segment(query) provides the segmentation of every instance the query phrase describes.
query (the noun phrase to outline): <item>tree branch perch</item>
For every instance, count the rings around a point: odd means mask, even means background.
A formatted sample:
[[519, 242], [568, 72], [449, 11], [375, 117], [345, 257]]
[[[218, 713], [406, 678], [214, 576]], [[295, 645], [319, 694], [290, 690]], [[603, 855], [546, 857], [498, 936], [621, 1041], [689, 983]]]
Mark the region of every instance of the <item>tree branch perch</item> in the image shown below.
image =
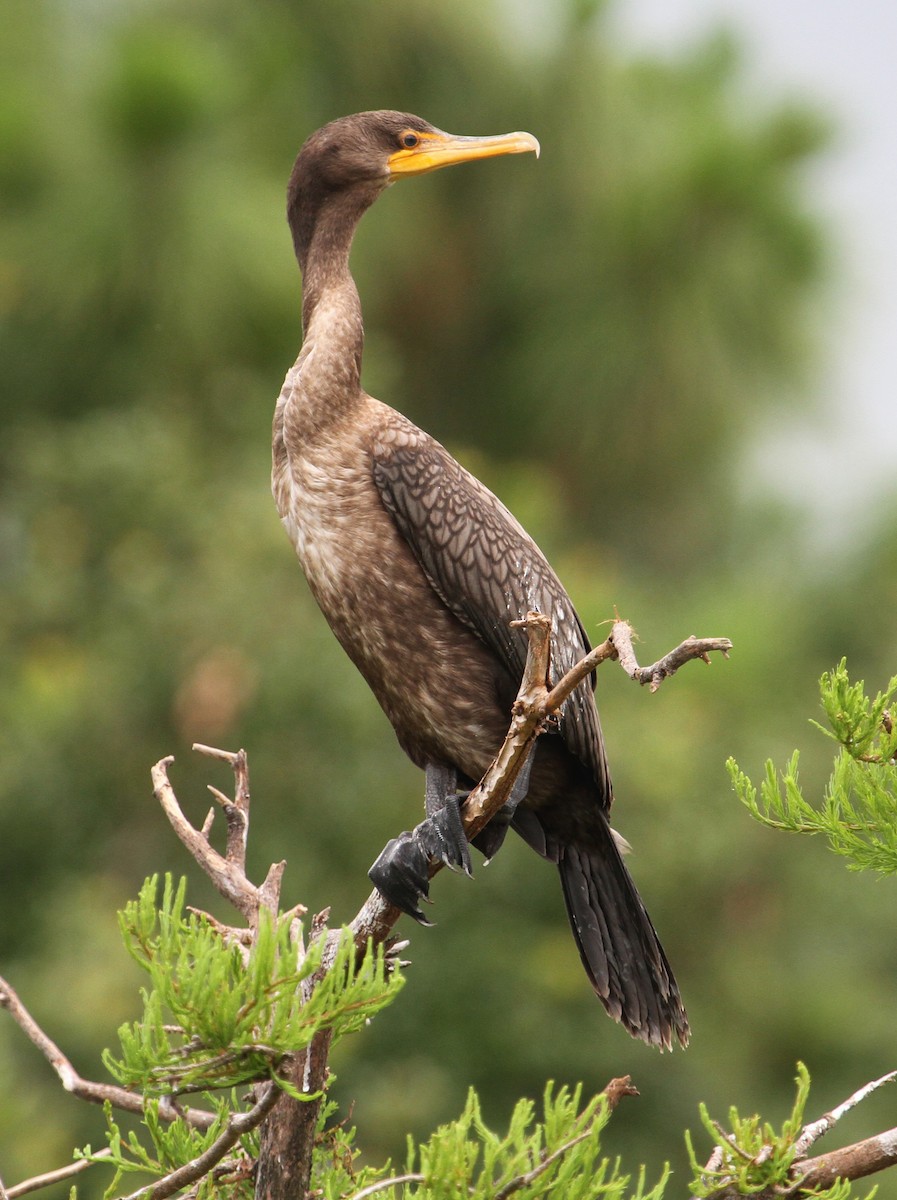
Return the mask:
[[[551, 649], [551, 623], [549, 618], [533, 610], [512, 626], [526, 630], [528, 650], [523, 677], [512, 711], [510, 727], [501, 748], [480, 783], [470, 792], [461, 809], [461, 818], [469, 841], [476, 836], [489, 822], [507, 800], [516, 779], [550, 717], [557, 712], [572, 693], [603, 662], [616, 659], [631, 678], [642, 684], [648, 683], [652, 692], [687, 662], [697, 658], [709, 663], [709, 654], [716, 650], [727, 657], [733, 643], [725, 638], [696, 639], [692, 636], [649, 667], [639, 668], [632, 645], [634, 631], [628, 622], [616, 619], [610, 636], [553, 684], [549, 681]], [[390, 904], [374, 889], [351, 924], [360, 951], [371, 938], [376, 942], [385, 941], [401, 915], [401, 910]], [[431, 863], [430, 878], [442, 868], [442, 863]]]

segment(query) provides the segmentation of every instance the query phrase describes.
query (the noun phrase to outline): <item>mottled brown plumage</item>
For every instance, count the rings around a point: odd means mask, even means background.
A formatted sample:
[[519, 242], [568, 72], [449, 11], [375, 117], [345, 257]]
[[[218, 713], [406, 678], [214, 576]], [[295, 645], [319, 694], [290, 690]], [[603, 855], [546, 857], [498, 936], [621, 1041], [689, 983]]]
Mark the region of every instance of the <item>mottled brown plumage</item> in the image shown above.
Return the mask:
[[[552, 616], [554, 662], [560, 673], [584, 655], [590, 646], [570, 599], [540, 550], [499, 500], [432, 439], [400, 414], [365, 394], [360, 381], [363, 332], [359, 297], [347, 263], [352, 238], [362, 214], [394, 178], [480, 157], [539, 149], [529, 134], [493, 139], [453, 139], [409, 113], [373, 112], [334, 121], [310, 137], [297, 158], [288, 189], [288, 217], [303, 278], [303, 346], [278, 399], [274, 420], [273, 487], [277, 505], [312, 591], [331, 628], [372, 689], [410, 759], [428, 772], [428, 810], [435, 787], [440, 811], [447, 801], [443, 777], [468, 787], [482, 775], [504, 737], [526, 654], [525, 637], [509, 623], [534, 607]], [[688, 1025], [672, 973], [610, 829], [611, 785], [593, 692], [584, 683], [565, 705], [556, 735], [544, 735], [537, 744], [525, 795], [510, 820], [514, 829], [560, 870], [570, 920], [590, 980], [608, 1011], [634, 1035], [661, 1046], [687, 1040]], [[501, 830], [486, 845], [500, 845]]]

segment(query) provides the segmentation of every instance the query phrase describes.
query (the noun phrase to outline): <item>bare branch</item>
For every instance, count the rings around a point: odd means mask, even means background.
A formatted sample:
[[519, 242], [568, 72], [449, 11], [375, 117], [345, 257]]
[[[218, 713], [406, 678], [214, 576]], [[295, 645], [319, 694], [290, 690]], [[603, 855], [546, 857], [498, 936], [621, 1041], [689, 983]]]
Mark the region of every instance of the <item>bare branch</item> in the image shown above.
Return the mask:
[[863, 1086], [835, 1108], [816, 1121], [805, 1126], [795, 1144], [796, 1158], [802, 1158], [813, 1144], [826, 1133], [848, 1112], [879, 1088], [897, 1079], [897, 1071], [893, 1071]]
[[234, 797], [233, 802], [214, 786], [208, 788], [225, 815], [227, 830], [226, 854], [222, 856], [210, 843], [212, 816], [207, 817], [201, 829], [196, 829], [184, 815], [168, 776], [168, 767], [174, 761], [172, 755], [160, 760], [152, 769], [154, 792], [176, 834], [222, 896], [244, 916], [253, 929], [257, 924], [260, 907], [276, 913], [280, 899], [280, 886], [285, 863], [274, 864], [261, 887], [255, 887], [245, 874], [246, 847], [248, 838], [250, 793], [247, 756], [243, 750], [232, 752], [197, 744], [193, 746], [197, 752], [227, 763], [234, 771]]
[[194, 859], [208, 876], [220, 894], [242, 913], [250, 923], [257, 919], [258, 905], [256, 890], [239, 867], [229, 862], [211, 846], [207, 835], [197, 829], [189, 822], [181, 809], [168, 776], [168, 767], [174, 760], [172, 755], [159, 761], [152, 769], [154, 792], [176, 834]]
[[632, 679], [642, 685], [649, 684], [652, 692], [656, 691], [664, 679], [671, 676], [688, 661], [700, 659], [709, 664], [711, 652], [718, 651], [726, 658], [732, 647], [731, 640], [724, 638], [711, 638], [699, 639], [692, 636], [649, 667], [639, 667], [632, 645], [634, 631], [628, 622], [619, 619], [615, 621], [611, 637], [622, 667]]
[[[6, 1009], [26, 1035], [43, 1055], [59, 1077], [65, 1090], [82, 1099], [99, 1104], [109, 1101], [115, 1108], [141, 1115], [145, 1109], [142, 1096], [115, 1085], [97, 1083], [83, 1079], [60, 1049], [40, 1027], [25, 1007], [12, 987], [0, 976], [0, 1006]], [[208, 1129], [215, 1119], [213, 1115], [200, 1109], [175, 1110], [162, 1102], [159, 1113], [168, 1121], [180, 1116], [196, 1128]]]
[[897, 1127], [854, 1144], [814, 1158], [802, 1160], [793, 1165], [792, 1172], [802, 1193], [816, 1192], [831, 1187], [838, 1179], [855, 1180], [897, 1165]]
[[15, 1200], [19, 1197], [52, 1185], [84, 1171], [93, 1166], [96, 1160], [102, 1157], [108, 1157], [111, 1153], [110, 1149], [99, 1150], [93, 1160], [84, 1159], [78, 1160], [64, 1167], [30, 1178], [0, 1192], [0, 1200]]
[[226, 860], [245, 872], [246, 849], [248, 836], [250, 793], [247, 755], [243, 749], [233, 752], [225, 751], [195, 742], [192, 749], [198, 753], [227, 762], [233, 771], [235, 779], [234, 798], [232, 802], [216, 788], [209, 786], [210, 791], [224, 811], [227, 827]]
[[422, 1174], [416, 1173], [403, 1174], [403, 1175], [381, 1180], [367, 1186], [352, 1195], [348, 1200], [362, 1200], [388, 1188], [410, 1183], [423, 1183], [426, 1177]]

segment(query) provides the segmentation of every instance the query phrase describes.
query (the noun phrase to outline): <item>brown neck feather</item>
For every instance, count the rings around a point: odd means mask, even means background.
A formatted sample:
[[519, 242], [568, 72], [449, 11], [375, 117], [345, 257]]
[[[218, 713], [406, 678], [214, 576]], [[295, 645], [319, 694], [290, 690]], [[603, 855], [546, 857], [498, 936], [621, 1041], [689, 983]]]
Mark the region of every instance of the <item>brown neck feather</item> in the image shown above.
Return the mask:
[[364, 337], [360, 300], [349, 266], [349, 253], [360, 218], [385, 187], [385, 180], [359, 180], [343, 188], [328, 186], [316, 171], [303, 168], [301, 154], [289, 183], [287, 215], [302, 276], [303, 349], [300, 358], [303, 394], [309, 423], [320, 428], [343, 415], [361, 396], [360, 376]]
[[291, 192], [288, 215], [296, 256], [302, 273], [303, 313], [303, 330], [307, 331], [314, 312], [325, 292], [335, 289], [353, 293], [357, 305], [357, 293], [349, 268], [349, 252], [360, 219], [382, 191], [384, 185], [377, 181], [357, 185], [343, 191], [323, 191], [311, 186]]

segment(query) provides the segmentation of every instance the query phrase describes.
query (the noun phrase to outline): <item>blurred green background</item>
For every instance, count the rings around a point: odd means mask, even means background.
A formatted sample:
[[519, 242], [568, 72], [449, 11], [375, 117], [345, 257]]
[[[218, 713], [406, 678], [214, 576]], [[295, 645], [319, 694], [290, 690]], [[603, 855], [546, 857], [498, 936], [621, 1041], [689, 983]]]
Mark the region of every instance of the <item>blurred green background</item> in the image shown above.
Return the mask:
[[[598, 1087], [629, 1072], [643, 1093], [614, 1116], [606, 1148], [654, 1174], [670, 1159], [684, 1189], [683, 1127], [696, 1127], [700, 1099], [723, 1118], [730, 1102], [779, 1122], [791, 1106], [795, 1060], [812, 1071], [811, 1116], [893, 1067], [896, 970], [892, 884], [852, 875], [822, 846], [756, 829], [732, 796], [723, 764], [730, 753], [750, 772], [802, 745], [808, 789], [825, 781], [832, 749], [811, 727], [818, 675], [846, 653], [853, 676], [881, 687], [897, 661], [895, 495], [881, 495], [853, 542], [824, 554], [781, 497], [744, 485], [746, 453], [768, 415], [814, 406], [814, 371], [834, 313], [831, 235], [816, 212], [808, 180], [831, 135], [812, 104], [746, 101], [738, 45], [720, 36], [663, 60], [622, 51], [608, 31], [607, 11], [585, 0], [554, 4], [550, 37], [524, 44], [493, 0], [258, 0], [135, 0], [125, 3], [6, 0], [0, 106], [0, 423], [0, 968], [86, 1077], [103, 1077], [97, 1055], [134, 1011], [138, 977], [119, 947], [115, 913], [153, 871], [191, 872], [190, 900], [223, 916], [150, 798], [150, 764], [174, 752], [173, 780], [186, 809], [201, 822], [207, 781], [227, 787], [226, 773], [189, 752], [193, 740], [249, 750], [253, 784], [252, 873], [286, 857], [285, 899], [349, 920], [367, 893], [366, 869], [388, 838], [419, 819], [423, 783], [313, 605], [268, 493], [270, 421], [281, 378], [299, 351], [299, 280], [283, 216], [285, 180], [304, 136], [331, 117], [370, 107], [407, 108], [456, 133], [532, 130], [544, 154], [445, 172], [393, 189], [365, 219], [352, 257], [366, 316], [365, 385], [440, 438], [509, 504], [555, 562], [595, 639], [616, 607], [638, 627], [648, 662], [691, 633], [731, 636], [732, 660], [688, 669], [653, 697], [605, 667], [598, 687], [618, 798], [614, 821], [636, 849], [630, 864], [677, 973], [695, 1031], [689, 1052], [659, 1057], [612, 1025], [589, 991], [566, 922], [556, 874], [515, 839], [473, 882], [442, 876], [434, 886], [436, 929], [409, 928], [413, 965], [401, 1000], [337, 1053], [338, 1097], [353, 1109], [363, 1151], [376, 1161], [460, 1111], [468, 1084], [482, 1089], [487, 1120], [502, 1126], [518, 1095], [540, 1095], [546, 1078]], [[73, 1145], [101, 1142], [102, 1112], [65, 1096], [44, 1062], [7, 1018], [0, 1021], [0, 1174], [7, 1183], [69, 1161]], [[893, 1124], [893, 1099], [885, 1093], [842, 1124], [848, 1141]], [[98, 1168], [79, 1185], [86, 1198], [103, 1194]]]

